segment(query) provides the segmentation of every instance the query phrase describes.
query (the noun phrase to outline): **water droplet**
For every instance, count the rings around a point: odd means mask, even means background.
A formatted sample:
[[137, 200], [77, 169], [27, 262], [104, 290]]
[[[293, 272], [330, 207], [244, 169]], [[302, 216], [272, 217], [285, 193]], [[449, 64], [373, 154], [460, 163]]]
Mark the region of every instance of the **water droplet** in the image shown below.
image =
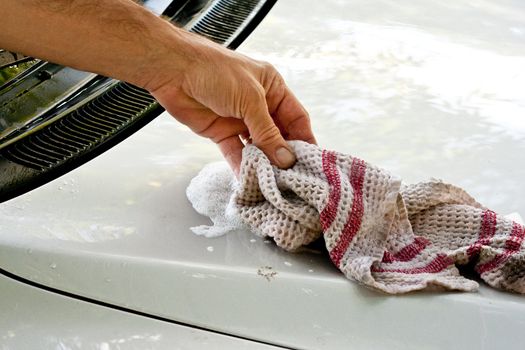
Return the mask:
[[57, 265], [56, 263], [51, 263], [49, 267], [52, 269], [56, 269]]
[[315, 271], [313, 269], [309, 269], [308, 271], [309, 273], [313, 273]]
[[111, 279], [110, 278], [106, 278], [105, 281], [106, 283], [110, 283], [111, 281]]
[[292, 266], [292, 264], [290, 262], [286, 261], [284, 261], [284, 264], [287, 266]]
[[252, 243], [255, 243], [256, 241], [256, 239], [250, 239], [251, 244]]
[[208, 246], [207, 249], [207, 251], [212, 252], [214, 251], [214, 247], [212, 246]]
[[64, 187], [60, 186], [59, 185], [58, 190], [63, 190], [63, 188]]
[[271, 243], [271, 241], [269, 240], [264, 240], [264, 243], [267, 244]]

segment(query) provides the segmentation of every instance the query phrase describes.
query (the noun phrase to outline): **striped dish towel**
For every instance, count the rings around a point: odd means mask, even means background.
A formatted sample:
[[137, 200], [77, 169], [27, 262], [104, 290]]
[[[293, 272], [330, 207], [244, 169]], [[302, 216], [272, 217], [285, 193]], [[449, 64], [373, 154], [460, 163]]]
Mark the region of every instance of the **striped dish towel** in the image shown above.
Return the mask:
[[279, 246], [291, 252], [323, 235], [331, 260], [348, 278], [382, 291], [394, 294], [435, 287], [466, 291], [476, 290], [479, 284], [460, 275], [456, 265], [471, 265], [484, 281], [494, 287], [525, 294], [525, 252], [522, 243], [525, 233], [525, 227], [501, 216], [482, 206], [462, 189], [436, 180], [410, 185], [402, 184], [398, 178], [381, 169], [352, 156], [321, 149], [317, 146], [298, 141], [289, 142], [297, 154], [297, 162], [291, 169], [283, 170], [273, 167], [261, 150], [249, 144], [244, 150], [239, 185], [233, 196], [233, 203], [244, 222], [258, 235], [272, 237]]

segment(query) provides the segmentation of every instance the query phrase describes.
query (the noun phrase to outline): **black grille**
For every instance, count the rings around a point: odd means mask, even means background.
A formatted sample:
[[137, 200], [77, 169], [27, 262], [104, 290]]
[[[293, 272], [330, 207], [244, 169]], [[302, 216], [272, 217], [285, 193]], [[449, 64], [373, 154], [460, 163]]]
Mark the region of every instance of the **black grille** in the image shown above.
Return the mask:
[[7, 159], [37, 170], [43, 170], [59, 165], [67, 159], [88, 151], [99, 143], [103, 142], [117, 131], [125, 127], [148, 112], [156, 103], [154, 98], [144, 90], [127, 83], [120, 83], [115, 86], [90, 102], [45, 128], [5, 148], [1, 153]]
[[259, 0], [224, 0], [215, 2], [201, 18], [192, 26], [191, 31], [199, 34], [219, 43], [226, 43], [233, 38], [233, 34], [241, 28], [242, 24], [247, 20], [256, 7], [263, 3]]

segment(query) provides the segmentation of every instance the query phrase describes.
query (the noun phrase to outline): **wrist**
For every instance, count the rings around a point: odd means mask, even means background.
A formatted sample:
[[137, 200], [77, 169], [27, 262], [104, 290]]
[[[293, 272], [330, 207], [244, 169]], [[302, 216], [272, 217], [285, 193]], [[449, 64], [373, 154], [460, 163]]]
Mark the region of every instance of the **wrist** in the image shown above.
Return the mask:
[[136, 71], [136, 79], [133, 83], [144, 88], [149, 91], [153, 92], [158, 90], [165, 86], [169, 86], [173, 88], [180, 88], [188, 71], [201, 60], [202, 55], [201, 38], [182, 29], [178, 28], [163, 20], [163, 25], [156, 33], [154, 39], [150, 44], [150, 48], [147, 54], [143, 57], [141, 65]]

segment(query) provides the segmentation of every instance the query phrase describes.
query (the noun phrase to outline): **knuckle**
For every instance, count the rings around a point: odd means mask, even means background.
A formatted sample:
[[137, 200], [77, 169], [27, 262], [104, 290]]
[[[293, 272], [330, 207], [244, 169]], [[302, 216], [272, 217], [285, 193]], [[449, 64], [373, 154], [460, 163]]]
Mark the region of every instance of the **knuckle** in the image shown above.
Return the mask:
[[258, 61], [259, 64], [262, 69], [266, 71], [270, 71], [275, 70], [275, 69], [271, 63], [267, 61]]
[[262, 78], [261, 81], [271, 82], [276, 81], [283, 81], [282, 77], [281, 76], [277, 70], [271, 63], [263, 61], [260, 64], [261, 69], [260, 74]]
[[237, 83], [239, 87], [239, 92], [242, 94], [247, 96], [251, 98], [259, 98], [264, 95], [264, 89], [260, 83], [257, 79], [251, 76], [246, 76], [239, 80]]
[[250, 82], [249, 86], [249, 90], [253, 98], [258, 98], [256, 99], [261, 100], [265, 98], [265, 92], [264, 88], [258, 81], [254, 80]]
[[268, 95], [270, 99], [275, 98], [282, 98], [285, 94], [286, 89], [286, 85], [283, 78], [277, 73], [269, 82], [268, 89]]
[[236, 99], [236, 103], [240, 118], [244, 118], [252, 114], [257, 113], [265, 106], [266, 97], [265, 96], [266, 94], [264, 88], [259, 84], [255, 82], [247, 82], [245, 86], [238, 95]]
[[280, 76], [280, 75], [277, 70], [272, 64], [268, 63], [265, 64], [265, 68], [267, 72], [267, 73], [273, 76]]
[[274, 86], [280, 88], [284, 88], [286, 85], [283, 78], [280, 74], [280, 73], [276, 71], [274, 75], [272, 77], [272, 86]]
[[255, 145], [260, 146], [267, 146], [279, 142], [280, 137], [280, 133], [277, 127], [273, 124], [269, 124], [261, 128], [254, 136], [255, 137], [254, 141]]

